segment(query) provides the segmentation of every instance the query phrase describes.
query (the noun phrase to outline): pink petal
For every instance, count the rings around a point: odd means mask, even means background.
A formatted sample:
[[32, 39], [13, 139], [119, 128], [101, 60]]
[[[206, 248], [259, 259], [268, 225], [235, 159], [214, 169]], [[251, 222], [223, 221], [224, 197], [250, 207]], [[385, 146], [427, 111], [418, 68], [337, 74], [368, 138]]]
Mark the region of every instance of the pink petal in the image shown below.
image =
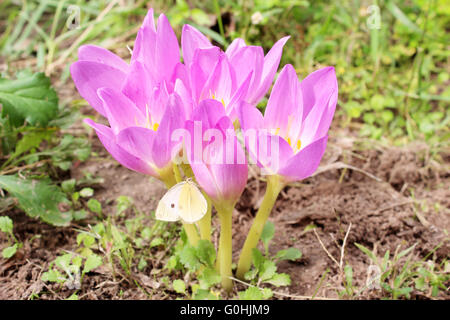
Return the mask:
[[117, 139], [118, 144], [131, 154], [139, 158], [148, 163], [153, 163], [153, 157], [151, 152], [156, 133], [155, 131], [146, 128], [140, 127], [129, 127], [124, 129], [118, 134]]
[[330, 126], [336, 107], [338, 91], [337, 82], [334, 70], [331, 66], [327, 68], [321, 69], [311, 74], [301, 82], [301, 87], [303, 95], [304, 112], [308, 114], [302, 118], [304, 118], [301, 133], [301, 140], [303, 145], [306, 145], [320, 137], [326, 134]]
[[248, 102], [256, 105], [264, 96], [267, 92], [270, 87], [279, 65], [281, 57], [282, 51], [284, 45], [290, 37], [288, 36], [277, 41], [271, 49], [267, 54], [264, 59], [264, 65], [261, 78], [261, 82], [259, 88], [256, 92]]
[[195, 28], [187, 24], [183, 25], [181, 41], [184, 62], [186, 66], [190, 66], [192, 62], [194, 55], [196, 49], [201, 48], [207, 48], [212, 46], [212, 45], [206, 36], [205, 36], [199, 31]]
[[240, 49], [246, 46], [245, 42], [244, 40], [240, 38], [237, 38], [232, 41], [232, 42], [228, 47], [225, 53], [226, 53], [229, 59], [230, 59], [231, 61], [234, 56], [239, 50]]
[[154, 82], [151, 78], [150, 74], [143, 64], [136, 60], [131, 65], [131, 70], [127, 77], [124, 85], [122, 91], [129, 99], [133, 101], [143, 114], [146, 114], [146, 108], [148, 108], [148, 103], [150, 103], [153, 92]]
[[79, 61], [91, 61], [100, 63], [108, 65], [111, 67], [118, 69], [125, 73], [128, 73], [130, 68], [128, 64], [118, 56], [108, 50], [98, 46], [92, 45], [81, 45], [78, 50], [78, 55]]
[[216, 100], [211, 99], [207, 99], [200, 102], [198, 107], [194, 109], [192, 117], [193, 121], [200, 121], [202, 124], [202, 130], [206, 130], [210, 128], [214, 128], [217, 123], [221, 118], [226, 116], [225, 110], [222, 104]]
[[214, 95], [217, 100], [224, 102], [225, 106], [231, 101], [232, 94], [235, 89], [235, 75], [227, 58], [225, 54], [222, 54], [210, 75], [202, 91], [201, 95], [201, 99], [209, 99]]
[[334, 68], [332, 67], [327, 67], [317, 70], [310, 74], [305, 78], [301, 82], [301, 87], [303, 95], [304, 106], [303, 121], [315, 105], [323, 105], [328, 100], [330, 95], [335, 91], [337, 91], [337, 81]]
[[286, 137], [293, 131], [298, 132], [301, 125], [302, 113], [302, 105], [301, 92], [298, 88], [298, 79], [295, 70], [292, 65], [286, 65], [282, 70], [276, 82], [275, 83], [268, 101], [264, 117], [265, 127], [268, 128], [277, 130], [279, 135]]
[[279, 170], [278, 174], [284, 177], [286, 181], [291, 182], [301, 180], [306, 178], [312, 175], [317, 169], [319, 165], [326, 148], [328, 136], [324, 136], [310, 144], [301, 150], [296, 154], [288, 160], [284, 167]]
[[201, 92], [204, 87], [207, 80], [219, 59], [220, 53], [220, 48], [216, 47], [213, 47], [205, 49], [198, 49], [195, 51], [193, 61], [190, 67], [190, 84], [192, 92], [193, 101], [197, 102], [199, 101]]
[[136, 107], [132, 101], [128, 99], [125, 95], [111, 88], [102, 88], [98, 90], [98, 94], [103, 102], [104, 109], [110, 125], [114, 133], [117, 134], [124, 129], [131, 126], [146, 126], [146, 119], [143, 113]]
[[114, 159], [129, 169], [145, 174], [151, 175], [156, 177], [157, 175], [155, 171], [145, 162], [138, 157], [135, 156], [126, 151], [126, 150], [116, 143], [115, 137], [113, 131], [108, 127], [96, 123], [90, 119], [85, 119], [85, 122], [95, 130], [100, 140], [107, 151], [111, 154]]
[[158, 21], [156, 43], [156, 66], [157, 73], [161, 80], [169, 81], [173, 74], [174, 70], [176, 66], [180, 61], [180, 51], [177, 38], [168, 20], [164, 14], [160, 14]]
[[251, 72], [252, 74], [249, 91], [247, 96], [251, 97], [259, 88], [260, 83], [263, 69], [264, 62], [264, 53], [262, 48], [258, 46], [246, 46], [237, 51], [233, 56], [231, 60], [231, 64], [236, 72], [237, 84], [241, 86]]
[[104, 116], [107, 116], [103, 108], [103, 104], [97, 94], [97, 89], [104, 87], [114, 88], [116, 90], [120, 90], [126, 78], [126, 73], [108, 65], [97, 62], [89, 61], [77, 61], [71, 65], [70, 70], [72, 77], [81, 96], [97, 111]]
[[155, 140], [152, 147], [152, 151], [154, 163], [160, 168], [164, 167], [172, 160], [171, 158], [174, 153], [173, 148], [178, 148], [179, 144], [171, 140], [174, 130], [184, 127], [185, 118], [182, 101], [178, 95], [172, 93], [167, 103], [166, 109], [156, 134]]

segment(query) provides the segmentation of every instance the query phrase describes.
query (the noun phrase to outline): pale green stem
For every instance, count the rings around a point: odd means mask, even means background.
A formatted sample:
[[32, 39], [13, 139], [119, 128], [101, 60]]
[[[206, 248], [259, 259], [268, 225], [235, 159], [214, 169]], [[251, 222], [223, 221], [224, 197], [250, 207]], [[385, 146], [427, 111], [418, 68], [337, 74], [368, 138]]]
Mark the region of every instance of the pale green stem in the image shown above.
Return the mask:
[[244, 280], [244, 275], [250, 268], [252, 260], [252, 251], [257, 245], [264, 227], [279, 194], [283, 188], [284, 184], [277, 175], [267, 176], [267, 189], [260, 207], [256, 215], [241, 252], [237, 269], [237, 277]]
[[[198, 227], [199, 225], [201, 239], [211, 241], [211, 219], [212, 205], [211, 200], [207, 194], [203, 191], [202, 192], [202, 193], [207, 201], [208, 206], [207, 211], [207, 212], [203, 218], [198, 222]], [[181, 164], [183, 171], [187, 177], [193, 179], [195, 182], [195, 177], [191, 167], [187, 164]]]
[[211, 241], [211, 220], [212, 204], [210, 199], [203, 191], [203, 195], [205, 196], [208, 205], [207, 212], [203, 218], [198, 222], [198, 227], [199, 225], [201, 239]]
[[[165, 184], [168, 189], [169, 189], [173, 186], [181, 181], [181, 177], [179, 171], [176, 173], [175, 167], [175, 165], [167, 169], [163, 169], [160, 173], [161, 179]], [[196, 228], [194, 224], [190, 224], [182, 222], [183, 227], [187, 235], [190, 245], [196, 246], [200, 239]]]
[[215, 205], [217, 210], [220, 221], [221, 229], [220, 228], [219, 250], [218, 254], [219, 272], [221, 276], [221, 283], [223, 288], [228, 292], [232, 291], [233, 284], [231, 279], [232, 273], [232, 218], [233, 206], [225, 206]]

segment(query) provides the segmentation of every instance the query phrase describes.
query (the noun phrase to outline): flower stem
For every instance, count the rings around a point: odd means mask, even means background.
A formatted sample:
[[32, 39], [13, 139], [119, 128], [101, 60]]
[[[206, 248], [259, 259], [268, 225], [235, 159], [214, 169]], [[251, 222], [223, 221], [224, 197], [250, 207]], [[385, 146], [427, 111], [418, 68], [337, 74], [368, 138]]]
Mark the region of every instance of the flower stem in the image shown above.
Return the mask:
[[237, 277], [240, 279], [244, 279], [244, 275], [250, 268], [252, 260], [252, 251], [257, 245], [266, 222], [279, 194], [283, 188], [284, 184], [277, 175], [272, 175], [267, 177], [267, 188], [261, 205], [256, 215], [241, 252], [237, 269]]
[[203, 195], [206, 197], [208, 207], [207, 208], [207, 212], [203, 218], [198, 222], [198, 227], [199, 225], [201, 239], [211, 241], [211, 218], [212, 204], [210, 199], [203, 191]]
[[[203, 218], [198, 222], [198, 226], [200, 230], [200, 235], [202, 240], [207, 240], [211, 241], [211, 217], [212, 205], [211, 200], [207, 194], [203, 191], [202, 192], [203, 195], [207, 201], [207, 212]], [[181, 164], [181, 166], [185, 175], [189, 178], [193, 179], [195, 182], [195, 176], [189, 164]]]
[[[161, 180], [165, 183], [166, 187], [169, 189], [181, 181], [181, 177], [178, 166], [174, 165], [168, 169], [163, 169], [160, 173]], [[200, 239], [196, 228], [194, 224], [190, 224], [182, 222], [183, 227], [187, 235], [190, 245], [196, 246]]]
[[221, 228], [220, 233], [218, 256], [219, 266], [219, 272], [221, 276], [221, 283], [223, 288], [228, 292], [232, 291], [233, 284], [230, 278], [232, 275], [232, 218], [233, 206], [221, 206], [215, 205], [217, 210], [220, 221]]

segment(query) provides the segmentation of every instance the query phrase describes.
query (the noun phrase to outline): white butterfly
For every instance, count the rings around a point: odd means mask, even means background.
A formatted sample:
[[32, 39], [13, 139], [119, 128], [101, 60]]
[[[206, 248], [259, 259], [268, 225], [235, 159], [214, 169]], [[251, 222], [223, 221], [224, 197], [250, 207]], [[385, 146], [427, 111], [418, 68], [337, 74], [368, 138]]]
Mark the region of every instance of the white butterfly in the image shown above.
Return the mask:
[[205, 198], [194, 182], [188, 179], [187, 181], [180, 182], [168, 190], [159, 202], [155, 213], [156, 219], [164, 221], [177, 221], [180, 219], [188, 223], [193, 223], [198, 221], [207, 213], [207, 202]]

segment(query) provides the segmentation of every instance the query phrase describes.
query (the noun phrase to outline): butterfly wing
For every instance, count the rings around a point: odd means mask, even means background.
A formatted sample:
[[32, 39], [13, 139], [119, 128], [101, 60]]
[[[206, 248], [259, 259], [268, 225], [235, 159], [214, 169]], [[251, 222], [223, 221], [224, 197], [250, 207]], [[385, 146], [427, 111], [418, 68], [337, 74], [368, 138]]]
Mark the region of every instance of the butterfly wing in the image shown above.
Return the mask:
[[178, 213], [180, 218], [184, 221], [188, 223], [193, 223], [198, 221], [206, 214], [207, 210], [207, 202], [201, 191], [197, 188], [195, 184], [190, 182], [186, 182], [182, 187], [179, 194]]
[[179, 220], [178, 207], [180, 192], [182, 190], [184, 183], [179, 183], [168, 190], [164, 196], [161, 199], [158, 204], [155, 214], [157, 220], [173, 222]]

